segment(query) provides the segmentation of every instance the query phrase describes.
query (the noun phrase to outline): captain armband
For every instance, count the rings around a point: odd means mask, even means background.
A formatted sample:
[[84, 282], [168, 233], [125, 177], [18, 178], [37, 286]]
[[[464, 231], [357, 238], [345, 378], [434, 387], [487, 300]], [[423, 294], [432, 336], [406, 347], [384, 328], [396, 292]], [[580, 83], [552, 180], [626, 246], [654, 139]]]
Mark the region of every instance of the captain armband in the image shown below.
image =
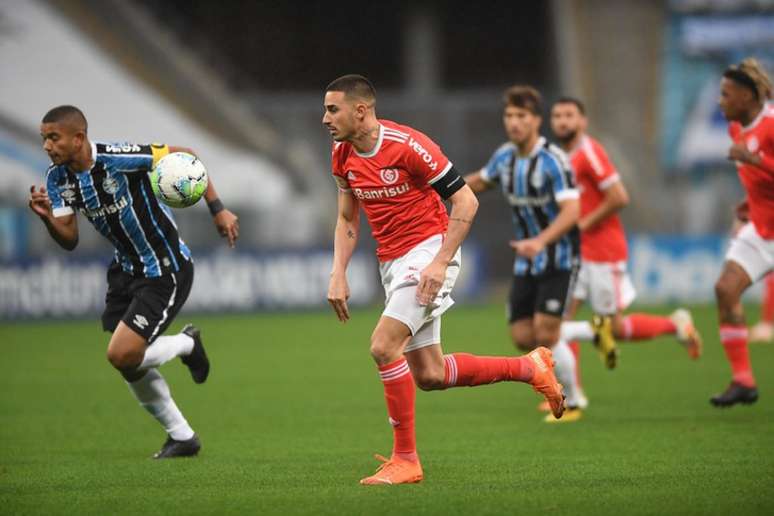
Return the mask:
[[448, 199], [466, 184], [464, 180], [453, 166], [448, 171], [439, 178], [432, 182], [431, 185], [444, 200]]

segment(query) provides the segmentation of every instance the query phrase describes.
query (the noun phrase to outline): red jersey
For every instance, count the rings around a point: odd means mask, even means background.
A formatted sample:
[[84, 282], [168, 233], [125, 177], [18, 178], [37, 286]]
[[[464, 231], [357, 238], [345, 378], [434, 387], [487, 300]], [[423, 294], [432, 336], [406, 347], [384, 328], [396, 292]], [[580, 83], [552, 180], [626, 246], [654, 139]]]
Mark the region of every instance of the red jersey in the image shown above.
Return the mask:
[[[580, 193], [580, 212], [581, 218], [596, 209], [604, 199], [604, 191], [620, 179], [618, 174], [601, 144], [585, 134], [576, 148], [572, 151], [570, 158]], [[625, 233], [619, 215], [615, 213], [608, 216], [592, 227], [581, 233], [581, 255], [584, 260], [596, 262], [615, 262], [627, 260], [627, 246]]]
[[375, 147], [369, 152], [364, 154], [358, 153], [349, 142], [334, 142], [332, 157], [332, 171], [340, 190], [352, 193], [362, 205], [377, 244], [377, 256], [380, 261], [388, 261], [400, 257], [421, 242], [434, 235], [445, 233], [449, 224], [445, 206], [431, 184], [444, 176], [451, 169], [452, 164], [435, 143], [420, 131], [386, 120], [380, 120], [379, 135]]
[[744, 127], [737, 122], [730, 122], [729, 127], [729, 133], [734, 143], [743, 143], [749, 151], [759, 156], [762, 160], [760, 166], [736, 162], [737, 168], [741, 183], [745, 189], [749, 206], [749, 217], [759, 235], [765, 239], [770, 240], [774, 239], [774, 106], [766, 105], [761, 112], [751, 124]]

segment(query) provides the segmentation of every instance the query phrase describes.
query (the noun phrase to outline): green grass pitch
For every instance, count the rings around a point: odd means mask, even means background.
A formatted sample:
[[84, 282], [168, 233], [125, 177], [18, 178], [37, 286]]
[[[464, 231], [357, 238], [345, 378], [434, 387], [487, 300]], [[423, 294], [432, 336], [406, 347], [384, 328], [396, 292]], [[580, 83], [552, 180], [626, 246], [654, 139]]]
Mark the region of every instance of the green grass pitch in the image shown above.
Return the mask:
[[[729, 379], [711, 307], [699, 307], [694, 312], [705, 339], [705, 357], [694, 363], [671, 338], [623, 345], [619, 369], [606, 371], [589, 344], [582, 351], [583, 382], [591, 404], [580, 423], [546, 426], [535, 408], [540, 399], [527, 385], [512, 383], [417, 394], [418, 441], [426, 478], [420, 485], [363, 487], [356, 482], [376, 468], [372, 453], [389, 454], [391, 439], [380, 382], [368, 353], [368, 339], [379, 312], [375, 309], [356, 311], [351, 322], [341, 326], [331, 312], [213, 317], [182, 315], [172, 327], [176, 330], [190, 319], [199, 323], [214, 367], [208, 383], [194, 386], [184, 366], [177, 360], [162, 367], [177, 402], [203, 441], [202, 454], [194, 459], [155, 462], [148, 457], [161, 446], [166, 435], [139, 406], [104, 358], [107, 339], [95, 321], [2, 325], [0, 333], [0, 514], [396, 514], [774, 514], [774, 345], [750, 345], [761, 396], [757, 405], [719, 410], [708, 405], [708, 397], [725, 387]], [[444, 317], [444, 350], [491, 354], [512, 354], [500, 304], [456, 307]]]

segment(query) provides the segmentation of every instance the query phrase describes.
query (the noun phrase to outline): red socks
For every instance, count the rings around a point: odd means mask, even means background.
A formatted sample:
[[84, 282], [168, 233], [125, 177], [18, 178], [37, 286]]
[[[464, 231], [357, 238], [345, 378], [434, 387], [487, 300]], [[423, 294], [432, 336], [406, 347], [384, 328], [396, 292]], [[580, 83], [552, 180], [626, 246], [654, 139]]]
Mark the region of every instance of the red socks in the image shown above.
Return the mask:
[[725, 324], [720, 326], [720, 338], [725, 350], [726, 355], [732, 369], [733, 381], [748, 387], [754, 387], [755, 383], [750, 362], [747, 344], [748, 334], [748, 328], [744, 325], [733, 325]]
[[663, 316], [658, 316], [640, 313], [634, 313], [623, 318], [623, 335], [620, 337], [625, 340], [634, 340], [649, 339], [666, 334], [675, 334], [677, 330], [675, 325], [670, 318]]
[[379, 373], [384, 386], [385, 397], [389, 416], [389, 421], [393, 428], [394, 438], [393, 454], [407, 460], [417, 461], [415, 429], [415, 385], [406, 360], [402, 357], [392, 363], [379, 367]]
[[534, 372], [534, 364], [527, 356], [515, 357], [487, 357], [477, 356], [465, 353], [455, 353], [448, 355], [444, 355], [445, 375], [444, 382], [447, 387], [464, 386], [472, 386], [495, 383], [503, 381], [515, 381], [528, 382], [532, 379]]
[[764, 294], [761, 315], [761, 320], [770, 323], [774, 323], [774, 271], [765, 277], [764, 284]]

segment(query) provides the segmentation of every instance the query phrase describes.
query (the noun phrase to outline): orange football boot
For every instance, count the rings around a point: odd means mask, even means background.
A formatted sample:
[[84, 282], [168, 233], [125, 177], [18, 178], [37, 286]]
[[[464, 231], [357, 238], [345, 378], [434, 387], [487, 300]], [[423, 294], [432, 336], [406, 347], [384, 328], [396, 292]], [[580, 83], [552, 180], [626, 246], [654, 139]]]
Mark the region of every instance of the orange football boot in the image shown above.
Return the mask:
[[554, 364], [551, 351], [544, 347], [539, 347], [527, 355], [532, 360], [535, 365], [535, 371], [532, 379], [529, 383], [532, 385], [534, 390], [544, 396], [549, 404], [553, 415], [557, 419], [561, 418], [564, 411], [564, 402], [563, 389], [562, 385], [558, 383], [553, 370]]
[[383, 463], [378, 466], [375, 474], [360, 480], [360, 485], [377, 485], [384, 484], [388, 485], [408, 483], [417, 483], [423, 480], [423, 472], [420, 462], [414, 462], [395, 457], [388, 459], [378, 454], [374, 457]]

